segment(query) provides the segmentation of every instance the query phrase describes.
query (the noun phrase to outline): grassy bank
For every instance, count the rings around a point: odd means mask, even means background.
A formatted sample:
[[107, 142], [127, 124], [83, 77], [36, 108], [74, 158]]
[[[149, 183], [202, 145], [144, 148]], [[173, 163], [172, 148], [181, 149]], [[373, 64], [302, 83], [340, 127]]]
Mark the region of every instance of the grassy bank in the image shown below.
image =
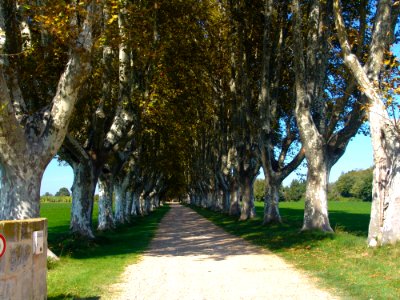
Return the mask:
[[[134, 220], [132, 224], [120, 227], [115, 231], [97, 234], [95, 240], [90, 242], [74, 239], [68, 234], [71, 203], [43, 203], [41, 209], [41, 216], [48, 218], [49, 230], [49, 246], [57, 255], [61, 255], [61, 260], [49, 266], [48, 279], [48, 299], [78, 299], [82, 298], [97, 299], [106, 292], [109, 285], [117, 281], [125, 266], [135, 262], [147, 247], [157, 228], [160, 220], [169, 209], [164, 206], [145, 218], [139, 217]], [[97, 205], [94, 212], [94, 225], [97, 225]]]
[[284, 221], [284, 225], [273, 225], [266, 227], [261, 225], [263, 210], [263, 203], [257, 203], [256, 208], [258, 216], [256, 219], [245, 222], [240, 222], [231, 217], [208, 211], [204, 209], [194, 208], [198, 212], [231, 233], [240, 236], [253, 243], [269, 249], [278, 254], [297, 267], [311, 273], [315, 277], [320, 279], [321, 284], [325, 287], [336, 289], [344, 298], [359, 299], [400, 299], [400, 245], [383, 247], [378, 249], [368, 249], [366, 243], [370, 209], [370, 203], [356, 202], [333, 202], [329, 203], [331, 225], [335, 230], [336, 234], [326, 234], [318, 232], [300, 233], [303, 217], [304, 202], [283, 202], [281, 206], [281, 214]]

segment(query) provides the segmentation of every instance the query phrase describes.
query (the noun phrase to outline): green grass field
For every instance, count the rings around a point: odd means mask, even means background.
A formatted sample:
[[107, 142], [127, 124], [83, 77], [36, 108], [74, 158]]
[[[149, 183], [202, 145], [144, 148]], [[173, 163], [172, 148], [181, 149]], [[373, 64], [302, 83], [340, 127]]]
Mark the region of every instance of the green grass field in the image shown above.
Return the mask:
[[[49, 264], [48, 279], [48, 299], [97, 299], [101, 296], [107, 294], [107, 287], [117, 281], [125, 266], [135, 262], [147, 247], [153, 236], [160, 220], [168, 210], [168, 207], [163, 207], [146, 217], [139, 217], [134, 219], [133, 223], [125, 226], [119, 227], [117, 231], [97, 234], [95, 240], [90, 242], [74, 239], [69, 235], [70, 203], [42, 203], [41, 208], [41, 216], [48, 218], [48, 238], [49, 246], [57, 255], [61, 255], [61, 261]], [[97, 206], [94, 208], [94, 226], [97, 226]]]
[[246, 222], [240, 222], [231, 217], [199, 208], [193, 208], [198, 212], [231, 233], [242, 237], [253, 243], [269, 249], [281, 256], [300, 269], [305, 270], [320, 280], [320, 284], [326, 288], [334, 290], [346, 299], [400, 299], [400, 245], [371, 249], [367, 248], [366, 239], [368, 230], [370, 203], [360, 202], [329, 202], [331, 226], [335, 229], [336, 234], [326, 234], [318, 232], [300, 233], [303, 217], [304, 202], [283, 202], [280, 206], [280, 211], [284, 221], [283, 225], [262, 226], [263, 203], [256, 203], [257, 218]]

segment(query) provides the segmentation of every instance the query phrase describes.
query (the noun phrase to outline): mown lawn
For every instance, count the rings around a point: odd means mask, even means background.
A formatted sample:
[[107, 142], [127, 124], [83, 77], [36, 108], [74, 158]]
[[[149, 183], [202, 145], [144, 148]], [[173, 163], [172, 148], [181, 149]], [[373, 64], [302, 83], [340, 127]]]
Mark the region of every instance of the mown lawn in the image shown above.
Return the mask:
[[368, 249], [366, 242], [368, 228], [370, 208], [370, 203], [356, 202], [329, 202], [331, 226], [335, 229], [335, 234], [326, 234], [318, 232], [300, 232], [303, 219], [304, 202], [283, 202], [280, 206], [280, 211], [284, 221], [283, 225], [262, 226], [263, 203], [257, 203], [256, 208], [258, 216], [256, 219], [244, 222], [240, 222], [231, 217], [199, 208], [193, 208], [198, 212], [229, 232], [242, 237], [253, 243], [271, 250], [299, 268], [307, 271], [320, 280], [321, 285], [326, 288], [332, 288], [345, 299], [400, 299], [400, 244], [376, 249]]
[[[98, 233], [95, 240], [90, 242], [76, 239], [69, 235], [70, 203], [42, 203], [41, 208], [41, 216], [48, 218], [49, 233], [48, 238], [49, 246], [57, 255], [61, 255], [61, 261], [49, 264], [48, 279], [48, 299], [97, 299], [106, 293], [109, 285], [118, 281], [119, 276], [127, 265], [135, 262], [147, 247], [154, 234], [159, 222], [169, 208], [166, 206], [159, 209], [147, 217], [138, 217], [129, 225], [123, 226], [114, 231], [105, 233]], [[94, 210], [94, 225], [97, 226], [97, 205]]]

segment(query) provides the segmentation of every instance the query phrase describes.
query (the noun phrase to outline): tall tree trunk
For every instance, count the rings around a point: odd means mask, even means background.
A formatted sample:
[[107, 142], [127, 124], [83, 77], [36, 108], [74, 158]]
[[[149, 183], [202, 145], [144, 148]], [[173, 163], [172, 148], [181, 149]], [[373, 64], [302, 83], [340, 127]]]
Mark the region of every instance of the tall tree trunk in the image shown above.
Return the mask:
[[227, 214], [229, 213], [230, 209], [230, 199], [231, 201], [230, 193], [228, 189], [223, 189], [222, 201], [222, 211]]
[[222, 212], [228, 214], [230, 209], [230, 194], [228, 180], [225, 175], [221, 172], [218, 174], [219, 182], [219, 188], [221, 189], [222, 195], [221, 194], [222, 200]]
[[234, 216], [239, 216], [240, 214], [240, 207], [239, 203], [240, 199], [240, 192], [239, 187], [237, 183], [231, 183], [230, 192], [230, 202], [229, 215]]
[[101, 174], [99, 178], [99, 182], [98, 186], [99, 190], [98, 215], [98, 225], [97, 229], [101, 231], [107, 230], [115, 228], [115, 224], [113, 215], [112, 204], [112, 199], [113, 191], [111, 179], [111, 174]]
[[340, 4], [338, 0], [334, 0], [335, 23], [345, 63], [368, 99], [368, 112], [374, 160], [372, 204], [368, 238], [368, 244], [373, 247], [390, 243], [394, 243], [400, 241], [400, 191], [398, 187], [400, 183], [400, 135], [398, 125], [390, 117], [382, 100], [382, 95], [376, 83], [380, 81], [379, 76], [383, 66], [384, 55], [393, 41], [394, 31], [400, 11], [399, 6], [388, 0], [379, 1], [376, 11], [368, 61], [363, 67], [357, 57], [352, 53], [347, 36], [344, 21], [341, 14]]
[[241, 193], [242, 203], [239, 220], [243, 220], [242, 221], [253, 218], [256, 216], [254, 201], [254, 197], [253, 190], [254, 179], [249, 176], [244, 176], [240, 181], [240, 187]]
[[307, 183], [305, 204], [304, 219], [302, 230], [312, 230], [316, 229], [328, 232], [333, 232], [329, 222], [328, 213], [327, 190], [329, 175], [329, 169], [326, 154], [322, 147], [314, 157], [308, 159], [308, 164]]
[[124, 215], [126, 220], [130, 221], [131, 213], [132, 213], [133, 199], [133, 191], [130, 190], [130, 188], [128, 188], [125, 195], [126, 203]]
[[[40, 214], [40, 201], [36, 200], [40, 198], [40, 185], [43, 172], [38, 171], [32, 166], [27, 165], [23, 162], [21, 162], [21, 166], [12, 167], [5, 165], [0, 165], [0, 174], [1, 178], [0, 187], [0, 199], [2, 199], [0, 209], [0, 220], [9, 220], [31, 218], [37, 218]], [[18, 162], [14, 162], [15, 165]]]
[[155, 193], [153, 197], [153, 206], [155, 209], [160, 207], [160, 199], [158, 193]]
[[282, 223], [282, 221], [279, 210], [279, 190], [281, 185], [281, 181], [273, 181], [267, 180], [267, 175], [265, 181], [264, 211], [263, 224]]
[[116, 184], [115, 186], [114, 184], [115, 202], [115, 222], [118, 224], [123, 224], [127, 221], [125, 217], [126, 203], [126, 186], [123, 184]]
[[[308, 22], [310, 28], [308, 33], [307, 42], [311, 44], [306, 47], [303, 39], [301, 7], [298, 0], [293, 0], [294, 40], [295, 47], [300, 50], [295, 52], [294, 63], [296, 75], [295, 79], [296, 99], [296, 106], [295, 113], [303, 147], [308, 165], [307, 186], [304, 219], [302, 230], [319, 230], [332, 232], [328, 216], [327, 189], [329, 172], [325, 136], [320, 132], [324, 132], [324, 125], [325, 119], [323, 105], [321, 105], [322, 90], [324, 85], [324, 74], [321, 74], [326, 66], [326, 61], [324, 56], [326, 49], [326, 41], [321, 41], [325, 32], [320, 30], [325, 24], [322, 23], [323, 8], [324, 4], [318, 1], [312, 1], [310, 16]], [[314, 117], [311, 112], [312, 106], [316, 112]], [[307, 65], [304, 57], [307, 56]]]
[[150, 191], [148, 198], [149, 198], [150, 207], [149, 205], [150, 212], [153, 212], [155, 209], [156, 208], [155, 203], [155, 198], [156, 192], [154, 189], [151, 193]]
[[132, 197], [132, 207], [131, 214], [132, 216], [136, 216], [141, 214], [139, 208], [140, 210], [140, 202], [139, 204], [140, 193], [139, 193], [136, 191], [134, 191]]
[[370, 129], [373, 148], [374, 163], [373, 178], [373, 199], [371, 210], [371, 217], [369, 227], [368, 240], [368, 244], [372, 246], [388, 244], [393, 244], [400, 241], [400, 176], [400, 135], [398, 127], [390, 121], [389, 117], [383, 104], [378, 102], [371, 107], [369, 113]]
[[74, 181], [72, 187], [72, 202], [70, 226], [71, 232], [87, 238], [94, 238], [94, 235], [92, 231], [92, 224], [93, 202], [94, 195], [97, 179], [94, 172], [94, 169], [90, 163], [77, 163], [75, 162], [71, 164], [74, 174]]
[[141, 210], [140, 208], [141, 214], [143, 216], [147, 216], [149, 214], [148, 203], [147, 194], [144, 190], [140, 195], [139, 199], [140, 205]]

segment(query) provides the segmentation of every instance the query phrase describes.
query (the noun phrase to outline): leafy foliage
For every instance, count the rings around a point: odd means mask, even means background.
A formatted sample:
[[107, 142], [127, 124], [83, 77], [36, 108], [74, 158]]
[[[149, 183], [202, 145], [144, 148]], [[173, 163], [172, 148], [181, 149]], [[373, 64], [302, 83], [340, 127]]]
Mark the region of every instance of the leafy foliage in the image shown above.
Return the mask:
[[285, 201], [298, 201], [304, 199], [306, 190], [306, 181], [302, 180], [294, 179], [288, 187], [284, 187], [283, 190], [283, 194]]
[[256, 180], [254, 183], [254, 193], [255, 201], [264, 201], [265, 188], [264, 187], [264, 181], [260, 179], [256, 179]]
[[337, 200], [341, 197], [346, 198], [355, 198], [360, 199], [363, 201], [372, 201], [372, 168], [364, 170], [357, 170], [351, 171], [341, 175], [336, 182], [331, 188], [331, 192], [332, 198]]
[[69, 190], [67, 189], [69, 188], [63, 187], [61, 188], [60, 188], [58, 192], [54, 195], [57, 196], [69, 196], [71, 195]]

